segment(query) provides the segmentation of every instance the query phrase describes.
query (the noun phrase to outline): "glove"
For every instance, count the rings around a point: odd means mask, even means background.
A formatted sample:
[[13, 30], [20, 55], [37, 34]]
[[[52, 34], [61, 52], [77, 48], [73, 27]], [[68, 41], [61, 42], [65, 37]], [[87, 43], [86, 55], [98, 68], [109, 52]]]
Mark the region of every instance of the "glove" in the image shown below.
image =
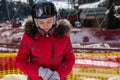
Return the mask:
[[60, 76], [59, 76], [58, 72], [54, 71], [53, 75], [51, 76], [49, 80], [60, 80]]
[[48, 80], [53, 73], [53, 71], [48, 68], [46, 68], [40, 67], [38, 73], [39, 76], [43, 78], [43, 80]]

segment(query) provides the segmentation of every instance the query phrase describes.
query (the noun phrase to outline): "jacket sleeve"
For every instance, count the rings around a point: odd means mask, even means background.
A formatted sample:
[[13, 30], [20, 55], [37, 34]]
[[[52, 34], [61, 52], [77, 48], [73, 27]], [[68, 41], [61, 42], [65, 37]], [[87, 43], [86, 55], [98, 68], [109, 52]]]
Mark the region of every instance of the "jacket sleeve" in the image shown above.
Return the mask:
[[56, 71], [59, 73], [61, 80], [63, 80], [63, 78], [70, 74], [71, 71], [75, 63], [75, 56], [73, 50], [72, 45], [70, 41], [70, 37], [68, 37], [68, 39], [66, 47], [64, 51], [63, 62], [57, 69]]
[[31, 64], [29, 59], [30, 53], [30, 49], [29, 44], [30, 46], [29, 42], [28, 38], [30, 38], [25, 34], [27, 33], [24, 33], [21, 44], [19, 48], [18, 53], [16, 57], [15, 63], [18, 68], [26, 74], [30, 76], [33, 76], [38, 77], [38, 73], [39, 65], [32, 63]]

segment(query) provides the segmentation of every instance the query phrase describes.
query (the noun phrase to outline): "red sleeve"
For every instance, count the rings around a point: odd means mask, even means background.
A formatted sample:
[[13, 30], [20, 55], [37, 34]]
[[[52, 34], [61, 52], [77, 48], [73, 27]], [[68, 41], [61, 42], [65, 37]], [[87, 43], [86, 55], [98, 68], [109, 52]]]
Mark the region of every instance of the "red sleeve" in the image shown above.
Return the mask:
[[72, 70], [73, 66], [75, 63], [75, 57], [71, 43], [69, 36], [68, 39], [66, 47], [64, 51], [64, 60], [62, 64], [58, 67], [56, 71], [59, 73], [61, 80], [63, 80], [63, 78], [70, 74], [71, 70]]
[[15, 63], [18, 68], [25, 73], [30, 76], [33, 76], [38, 77], [38, 73], [39, 65], [32, 63], [29, 62], [30, 50], [29, 38], [28, 40], [29, 37], [25, 34], [27, 33], [24, 33], [21, 44], [19, 48], [18, 53], [16, 57]]

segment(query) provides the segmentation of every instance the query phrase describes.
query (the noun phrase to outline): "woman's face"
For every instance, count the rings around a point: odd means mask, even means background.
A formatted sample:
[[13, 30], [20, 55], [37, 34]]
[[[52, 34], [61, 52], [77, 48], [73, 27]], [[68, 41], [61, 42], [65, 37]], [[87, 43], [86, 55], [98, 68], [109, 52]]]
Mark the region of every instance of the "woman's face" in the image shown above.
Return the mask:
[[53, 24], [53, 19], [54, 21], [53, 17], [49, 17], [51, 18], [39, 19], [37, 19], [38, 24], [40, 28], [47, 32], [51, 29]]

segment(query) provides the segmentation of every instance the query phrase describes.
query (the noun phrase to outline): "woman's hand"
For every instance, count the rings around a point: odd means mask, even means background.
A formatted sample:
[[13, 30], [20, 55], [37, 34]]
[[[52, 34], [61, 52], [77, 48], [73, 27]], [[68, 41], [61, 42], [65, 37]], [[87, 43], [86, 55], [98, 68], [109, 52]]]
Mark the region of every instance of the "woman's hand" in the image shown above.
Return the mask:
[[58, 72], [54, 71], [52, 76], [51, 76], [49, 80], [60, 80], [60, 76], [59, 76]]
[[44, 79], [42, 80], [47, 80], [53, 75], [53, 71], [51, 69], [47, 68], [40, 67], [39, 70], [38, 75]]

